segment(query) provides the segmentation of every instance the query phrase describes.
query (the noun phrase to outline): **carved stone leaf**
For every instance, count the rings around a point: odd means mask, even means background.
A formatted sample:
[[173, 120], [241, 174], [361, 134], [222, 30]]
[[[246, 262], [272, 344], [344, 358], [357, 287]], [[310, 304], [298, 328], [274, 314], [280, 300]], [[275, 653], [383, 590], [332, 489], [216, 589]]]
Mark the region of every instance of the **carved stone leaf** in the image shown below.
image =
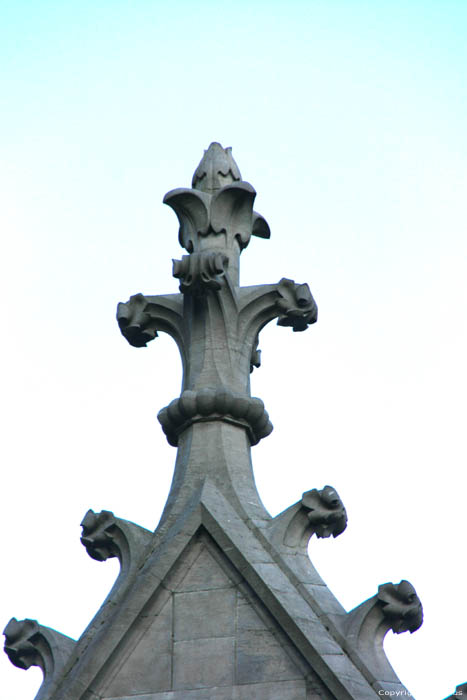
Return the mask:
[[162, 201], [173, 209], [179, 221], [180, 226], [179, 231], [179, 239], [180, 245], [190, 253], [195, 252], [197, 240], [199, 235], [203, 236], [207, 234], [210, 228], [210, 217], [211, 195], [201, 191], [184, 188], [177, 188], [167, 193]]
[[[213, 196], [211, 207], [211, 225], [214, 232], [226, 231], [230, 240], [237, 239], [241, 250], [248, 245], [252, 234], [253, 220], [253, 204], [256, 196], [256, 192], [250, 184], [245, 182], [239, 182], [225, 187]], [[231, 244], [229, 240], [229, 248]]]

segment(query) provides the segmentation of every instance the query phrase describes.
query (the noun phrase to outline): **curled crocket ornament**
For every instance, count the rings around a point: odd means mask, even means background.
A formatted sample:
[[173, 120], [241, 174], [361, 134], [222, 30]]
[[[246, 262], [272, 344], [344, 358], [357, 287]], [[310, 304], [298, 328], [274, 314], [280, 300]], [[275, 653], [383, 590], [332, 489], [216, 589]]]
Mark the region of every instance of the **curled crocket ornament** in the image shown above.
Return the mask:
[[123, 335], [132, 346], [137, 347], [145, 347], [147, 343], [157, 337], [157, 332], [154, 327], [153, 318], [146, 312], [147, 304], [147, 298], [140, 293], [132, 296], [127, 303], [119, 302], [117, 309], [117, 319], [120, 330]]
[[336, 537], [344, 531], [347, 525], [347, 515], [346, 510], [339, 496], [333, 487], [327, 485], [322, 490], [314, 489], [304, 493], [302, 497], [302, 506], [307, 512], [308, 521], [313, 527], [315, 533], [318, 538], [325, 538], [331, 536]]
[[308, 284], [297, 284], [292, 280], [284, 278], [278, 283], [278, 289], [279, 297], [277, 303], [279, 314], [277, 323], [281, 326], [288, 326], [292, 327], [294, 332], [306, 330], [309, 325], [317, 321], [317, 305], [310, 291]]
[[423, 613], [422, 606], [414, 587], [407, 580], [403, 580], [398, 584], [390, 583], [386, 583], [379, 586], [377, 597], [382, 609], [384, 617], [391, 623], [390, 628], [397, 634], [407, 631], [413, 632], [420, 628], [423, 621]]
[[43, 671], [43, 682], [34, 700], [48, 700], [58, 678], [70, 656], [76, 643], [74, 640], [50, 628], [42, 626], [35, 620], [28, 619], [20, 620], [12, 618], [4, 629], [5, 641], [4, 649], [12, 664], [27, 671], [32, 666], [38, 666]]
[[89, 509], [81, 523], [82, 531], [81, 541], [90, 557], [98, 561], [104, 561], [112, 557], [118, 556], [118, 549], [115, 544], [113, 534], [112, 534], [115, 529], [115, 517], [112, 512], [103, 510], [99, 514]]

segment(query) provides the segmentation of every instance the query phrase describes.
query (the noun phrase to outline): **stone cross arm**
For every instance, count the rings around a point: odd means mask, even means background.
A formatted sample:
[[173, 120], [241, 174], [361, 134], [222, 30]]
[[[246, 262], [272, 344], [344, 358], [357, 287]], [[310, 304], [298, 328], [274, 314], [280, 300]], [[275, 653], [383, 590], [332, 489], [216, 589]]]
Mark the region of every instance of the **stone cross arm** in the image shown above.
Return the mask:
[[317, 320], [317, 307], [307, 284], [296, 284], [293, 280], [284, 278], [275, 284], [239, 287], [239, 257], [253, 235], [269, 239], [269, 228], [263, 217], [252, 210], [256, 192], [251, 185], [241, 180], [240, 172], [229, 150], [213, 142], [206, 152], [193, 177], [193, 188], [172, 190], [163, 200], [175, 210], [180, 224], [179, 241], [189, 254], [173, 262], [173, 274], [179, 281], [179, 294], [151, 296], [137, 294], [118, 306], [117, 317], [121, 331], [131, 345], [141, 347], [157, 336], [157, 331], [165, 331], [175, 339], [181, 355], [183, 366], [182, 392], [221, 391], [233, 396], [250, 397], [249, 373], [260, 364], [260, 352], [257, 347], [259, 332], [269, 322], [277, 317], [278, 325], [291, 327], [295, 331], [302, 331]]

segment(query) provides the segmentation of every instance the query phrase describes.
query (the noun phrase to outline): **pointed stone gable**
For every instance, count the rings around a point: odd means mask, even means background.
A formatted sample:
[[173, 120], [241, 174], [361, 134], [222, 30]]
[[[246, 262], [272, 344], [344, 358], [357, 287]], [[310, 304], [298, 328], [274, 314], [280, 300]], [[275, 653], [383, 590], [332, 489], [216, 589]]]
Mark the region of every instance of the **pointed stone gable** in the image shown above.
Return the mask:
[[213, 540], [201, 529], [184, 552], [165, 580], [164, 585], [121, 643], [94, 692], [105, 700], [178, 700], [182, 698], [257, 699], [305, 700], [309, 698], [331, 698], [301, 655], [291, 644], [246, 582], [233, 567]]
[[184, 370], [181, 394], [157, 415], [169, 443], [178, 449], [172, 483], [163, 514], [154, 532], [115, 516], [111, 511], [87, 512], [83, 520], [81, 541], [92, 558], [100, 562], [114, 556], [120, 560], [120, 574], [105, 601], [77, 642], [32, 620], [11, 620], [5, 629], [5, 650], [13, 664], [25, 670], [34, 664], [43, 670], [44, 681], [35, 700], [374, 700], [383, 696], [409, 696], [384, 654], [383, 643], [386, 632], [414, 632], [422, 623], [422, 606], [410, 582], [380, 584], [376, 594], [347, 613], [316, 571], [307, 553], [310, 537], [340, 537], [347, 525], [347, 511], [333, 486], [306, 491], [297, 502], [273, 518], [265, 509], [255, 483], [250, 449], [274, 429], [262, 400], [250, 394], [250, 373], [260, 367], [259, 335], [264, 326], [275, 319], [278, 325], [300, 333], [317, 321], [317, 306], [308, 286], [285, 277], [275, 283], [244, 287], [239, 282], [240, 256], [254, 236], [267, 240], [271, 234], [266, 220], [253, 210], [256, 191], [243, 177], [229, 150], [214, 142], [207, 150], [194, 174], [192, 188], [172, 189], [164, 198], [179, 220], [179, 242], [188, 254], [173, 262], [173, 276], [179, 281], [179, 293], [149, 296], [139, 293], [117, 307], [117, 320], [124, 338], [135, 347], [143, 347], [163, 332], [170, 334], [179, 348]]

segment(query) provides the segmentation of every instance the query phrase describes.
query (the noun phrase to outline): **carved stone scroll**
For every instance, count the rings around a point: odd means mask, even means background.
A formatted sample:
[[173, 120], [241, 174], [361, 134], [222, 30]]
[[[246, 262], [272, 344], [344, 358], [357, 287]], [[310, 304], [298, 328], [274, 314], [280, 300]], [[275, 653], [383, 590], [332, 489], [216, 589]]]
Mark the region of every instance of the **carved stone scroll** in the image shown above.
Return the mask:
[[75, 644], [74, 640], [52, 629], [39, 625], [37, 621], [28, 619], [19, 621], [13, 617], [4, 629], [5, 641], [5, 651], [12, 663], [19, 668], [27, 670], [32, 666], [40, 667], [44, 675], [43, 681], [35, 700], [45, 699], [53, 687], [71, 654]]
[[205, 252], [203, 253], [194, 253], [187, 256], [183, 256], [182, 260], [173, 260], [173, 276], [181, 280], [180, 285], [180, 292], [185, 293], [203, 295], [208, 290], [218, 291], [221, 287], [221, 279], [224, 275], [228, 262], [228, 257], [222, 253], [218, 252]]

